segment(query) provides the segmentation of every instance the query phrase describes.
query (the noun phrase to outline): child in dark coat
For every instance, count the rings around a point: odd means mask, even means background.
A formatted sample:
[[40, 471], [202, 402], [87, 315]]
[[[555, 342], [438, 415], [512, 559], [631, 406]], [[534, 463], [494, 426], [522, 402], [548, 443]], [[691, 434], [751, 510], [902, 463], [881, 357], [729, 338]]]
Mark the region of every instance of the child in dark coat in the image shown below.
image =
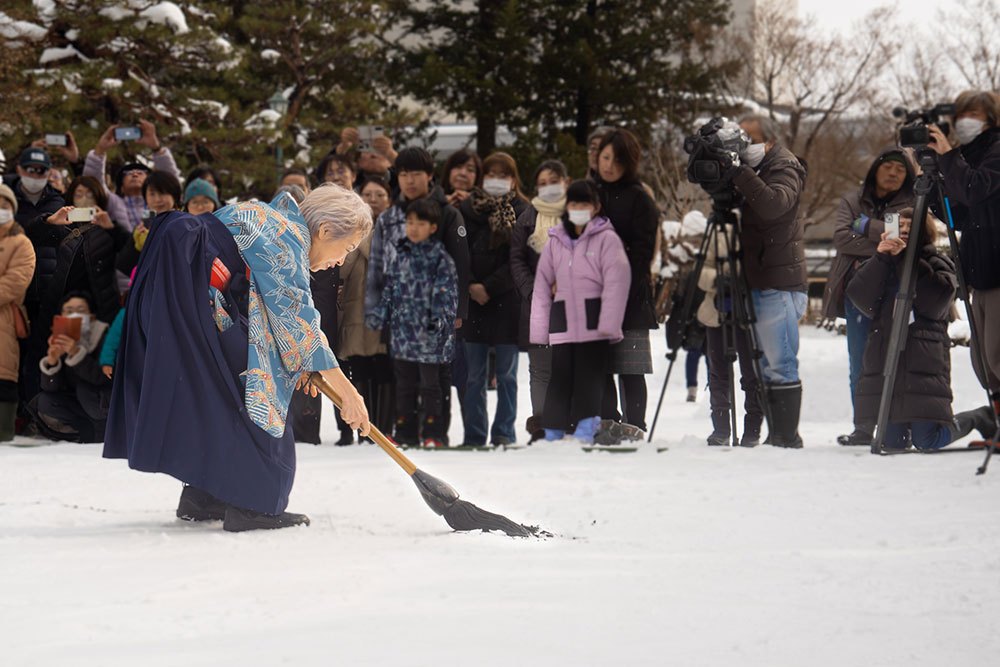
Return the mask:
[[550, 240], [544, 247], [537, 267], [531, 309], [531, 343], [552, 345], [552, 376], [546, 395], [542, 421], [547, 440], [560, 440], [573, 422], [577, 425], [573, 436], [592, 443], [600, 421], [600, 409], [610, 344], [623, 339], [622, 325], [631, 279], [630, 265], [622, 243], [608, 219], [600, 215], [599, 193], [590, 181], [577, 180], [567, 188], [562, 224], [549, 230]]
[[424, 198], [410, 203], [406, 212], [406, 238], [401, 240], [378, 305], [366, 318], [366, 326], [375, 331], [387, 326], [390, 333], [390, 350], [396, 378], [396, 442], [404, 446], [420, 442], [417, 418], [417, 397], [419, 393], [425, 417], [422, 438], [424, 447], [443, 447], [446, 442], [443, 409], [445, 402], [444, 392], [451, 389], [440, 382], [442, 366], [451, 364], [455, 345], [454, 325], [458, 303], [458, 279], [455, 264], [442, 243], [434, 235], [441, 220], [441, 208], [434, 199]]

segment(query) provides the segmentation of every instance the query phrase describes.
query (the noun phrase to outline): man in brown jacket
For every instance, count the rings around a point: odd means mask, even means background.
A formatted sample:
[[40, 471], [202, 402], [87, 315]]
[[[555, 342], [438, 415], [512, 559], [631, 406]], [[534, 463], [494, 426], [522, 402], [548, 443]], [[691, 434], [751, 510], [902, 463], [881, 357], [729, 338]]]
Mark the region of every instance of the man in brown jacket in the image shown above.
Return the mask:
[[773, 121], [765, 117], [749, 116], [741, 119], [740, 126], [753, 142], [741, 155], [742, 163], [731, 176], [734, 187], [743, 196], [741, 241], [744, 271], [750, 288], [757, 320], [755, 327], [762, 351], [761, 368], [767, 386], [770, 411], [770, 443], [780, 447], [801, 448], [803, 444], [798, 432], [802, 388], [798, 372], [798, 323], [807, 307], [807, 279], [803, 238], [804, 228], [799, 215], [799, 203], [806, 179], [806, 167], [796, 156], [777, 143], [777, 130]]
[[829, 273], [824, 295], [823, 315], [830, 318], [844, 317], [846, 321], [848, 351], [850, 370], [850, 387], [854, 417], [854, 433], [837, 437], [841, 445], [870, 446], [875, 424], [858, 417], [859, 411], [855, 403], [857, 384], [862, 374], [862, 360], [872, 321], [845, 296], [848, 284], [856, 271], [865, 260], [875, 255], [885, 229], [884, 220], [887, 213], [895, 213], [912, 206], [914, 201], [913, 186], [916, 170], [902, 150], [896, 147], [888, 147], [873, 162], [861, 188], [844, 195], [840, 200], [834, 225], [833, 242], [837, 252]]

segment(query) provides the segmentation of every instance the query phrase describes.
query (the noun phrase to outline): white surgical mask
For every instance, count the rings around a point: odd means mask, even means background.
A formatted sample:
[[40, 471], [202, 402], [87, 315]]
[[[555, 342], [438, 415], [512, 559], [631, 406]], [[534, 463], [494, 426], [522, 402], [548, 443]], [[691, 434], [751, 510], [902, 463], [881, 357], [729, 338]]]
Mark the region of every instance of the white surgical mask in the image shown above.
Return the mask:
[[962, 144], [970, 143], [984, 131], [986, 127], [986, 123], [974, 118], [961, 118], [955, 124], [955, 130], [958, 141]]
[[0, 209], [0, 226], [4, 226], [8, 224], [13, 221], [13, 212], [9, 210], [5, 209]]
[[538, 189], [538, 196], [544, 201], [550, 203], [554, 203], [563, 197], [565, 192], [565, 188], [563, 184], [554, 184], [552, 185], [543, 186]]
[[592, 210], [580, 210], [576, 209], [574, 210], [567, 210], [568, 217], [571, 223], [578, 226], [586, 225], [593, 217]]
[[757, 144], [752, 144], [746, 148], [742, 156], [744, 162], [751, 167], [757, 167], [763, 159], [766, 153], [766, 144], [762, 143], [755, 143]]
[[72, 313], [66, 317], [75, 318], [82, 318], [81, 327], [81, 335], [84, 336], [89, 332], [91, 325], [91, 320], [92, 318], [90, 314], [78, 313]]
[[498, 197], [508, 193], [511, 189], [512, 183], [510, 179], [494, 178], [485, 178], [483, 184], [483, 190], [488, 194], [495, 197]]
[[31, 194], [35, 194], [41, 192], [48, 183], [48, 179], [44, 177], [40, 178], [25, 176], [21, 178], [21, 186], [24, 191]]

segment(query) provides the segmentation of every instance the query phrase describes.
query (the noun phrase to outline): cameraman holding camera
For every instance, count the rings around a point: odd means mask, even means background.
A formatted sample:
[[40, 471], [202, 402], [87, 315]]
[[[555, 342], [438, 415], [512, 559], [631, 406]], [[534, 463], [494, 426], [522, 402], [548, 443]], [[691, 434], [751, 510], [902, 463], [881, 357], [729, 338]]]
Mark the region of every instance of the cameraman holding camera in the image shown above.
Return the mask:
[[773, 120], [759, 116], [746, 116], [738, 123], [753, 142], [740, 153], [742, 165], [725, 167], [722, 180], [729, 180], [745, 200], [741, 206], [743, 265], [756, 313], [756, 331], [763, 354], [761, 361], [763, 380], [767, 385], [770, 411], [770, 445], [800, 449], [804, 445], [798, 433], [802, 388], [799, 378], [797, 357], [799, 342], [798, 323], [807, 308], [807, 275], [803, 240], [804, 227], [798, 213], [800, 198], [806, 182], [807, 168], [792, 152], [777, 143], [777, 129]]
[[[955, 229], [962, 232], [959, 250], [964, 277], [972, 295], [971, 308], [979, 339], [979, 344], [985, 368], [981, 367], [973, 350], [972, 358], [977, 377], [994, 398], [994, 411], [998, 406], [995, 399], [1000, 389], [1000, 126], [1000, 95], [987, 91], [965, 91], [959, 95], [955, 103], [955, 130], [960, 146], [953, 148], [938, 126], [929, 126], [930, 140], [929, 147], [940, 155], [938, 162]], [[946, 212], [938, 211], [938, 216], [947, 221]]]

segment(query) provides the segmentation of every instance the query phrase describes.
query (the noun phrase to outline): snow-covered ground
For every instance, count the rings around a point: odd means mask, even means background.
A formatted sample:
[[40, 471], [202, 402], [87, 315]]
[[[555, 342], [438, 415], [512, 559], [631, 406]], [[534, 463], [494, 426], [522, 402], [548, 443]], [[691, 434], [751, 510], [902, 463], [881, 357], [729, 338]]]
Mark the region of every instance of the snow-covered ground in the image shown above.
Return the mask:
[[[101, 460], [99, 445], [0, 446], [0, 663], [7, 665], [901, 665], [988, 665], [1000, 660], [996, 622], [1000, 615], [1000, 464], [985, 476], [974, 476], [980, 454], [880, 457], [835, 445], [834, 437], [849, 428], [845, 338], [803, 327], [802, 372], [805, 385], [804, 451], [708, 449], [707, 400], [685, 404], [682, 366], [676, 367], [655, 442], [670, 451], [629, 454], [585, 453], [571, 444], [542, 444], [507, 452], [406, 452], [421, 468], [449, 482], [473, 503], [557, 534], [546, 541], [454, 532], [426, 506], [405, 474], [376, 447], [299, 446], [299, 469], [290, 509], [311, 514], [312, 527], [271, 532], [224, 534], [219, 524], [190, 525], [172, 518], [181, 484], [164, 476], [132, 472], [122, 462]], [[964, 409], [984, 402], [969, 366], [966, 347], [953, 352], [955, 406]], [[665, 373], [661, 332], [655, 333], [657, 375], [650, 380], [651, 412]], [[528, 408], [527, 389], [520, 393], [521, 425]], [[327, 418], [323, 432], [331, 442], [337, 429]], [[523, 355], [519, 376], [527, 387], [527, 361]]]

